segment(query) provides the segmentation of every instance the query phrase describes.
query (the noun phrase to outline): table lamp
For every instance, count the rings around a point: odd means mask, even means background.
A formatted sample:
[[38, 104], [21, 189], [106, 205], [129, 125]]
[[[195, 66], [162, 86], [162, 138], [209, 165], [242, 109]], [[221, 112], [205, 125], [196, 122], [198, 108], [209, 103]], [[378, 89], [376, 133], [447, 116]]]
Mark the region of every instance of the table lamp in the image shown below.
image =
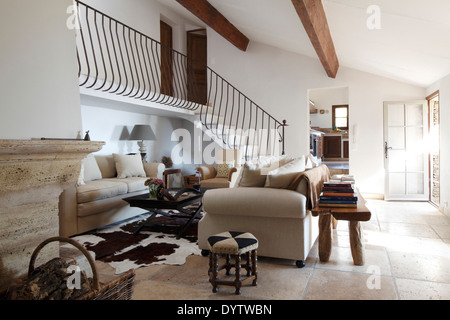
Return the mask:
[[138, 140], [138, 142], [139, 150], [141, 154], [142, 160], [145, 160], [145, 158], [147, 154], [147, 147], [144, 143], [144, 140], [156, 140], [156, 137], [152, 129], [149, 125], [135, 125], [133, 129], [128, 138], [128, 140]]

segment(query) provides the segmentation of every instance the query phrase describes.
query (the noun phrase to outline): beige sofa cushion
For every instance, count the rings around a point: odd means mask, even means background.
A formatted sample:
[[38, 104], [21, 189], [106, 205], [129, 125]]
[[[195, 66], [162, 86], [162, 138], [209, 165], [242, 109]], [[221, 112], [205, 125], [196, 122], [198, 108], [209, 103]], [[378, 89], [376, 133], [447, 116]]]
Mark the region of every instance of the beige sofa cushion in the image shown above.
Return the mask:
[[112, 178], [116, 177], [116, 172], [115, 161], [112, 155], [96, 155], [95, 158], [97, 162], [99, 168], [101, 172], [103, 178]]
[[85, 185], [79, 186], [77, 188], [77, 203], [84, 203], [97, 200], [109, 198], [122, 194], [126, 194], [128, 191], [128, 185], [125, 183], [117, 181], [112, 181], [109, 179], [101, 179], [103, 180], [98, 180], [86, 182]]
[[230, 185], [230, 181], [229, 183], [228, 178], [211, 178], [213, 179], [201, 180], [201, 183], [200, 181], [201, 188], [228, 188]]
[[113, 154], [117, 172], [117, 178], [138, 177], [146, 177], [146, 175], [143, 164], [142, 159], [140, 154], [130, 155]]
[[127, 192], [130, 193], [138, 191], [147, 190], [148, 190], [148, 187], [144, 185], [144, 184], [147, 179], [148, 178], [138, 177], [128, 177], [130, 178], [126, 178], [118, 179], [120, 178], [102, 179], [105, 181], [117, 182], [126, 184], [127, 186]]
[[266, 179], [265, 187], [274, 188], [287, 188], [294, 178], [301, 172], [305, 171], [305, 157], [303, 156], [293, 160], [278, 168], [269, 172]]
[[261, 156], [260, 159], [247, 161], [242, 168], [240, 172], [236, 182], [235, 187], [264, 187], [265, 185], [267, 174], [271, 171], [276, 169], [286, 164], [293, 159], [285, 156]]
[[240, 174], [240, 178], [236, 186], [239, 187], [263, 187], [265, 183], [267, 173], [262, 170], [270, 165], [268, 163], [246, 162], [243, 167]]
[[232, 215], [255, 216], [279, 218], [304, 218], [306, 213], [305, 211], [306, 205], [306, 197], [298, 192], [284, 189], [260, 188], [242, 188], [214, 189], [206, 191], [203, 198], [204, 209], [207, 214], [226, 215]]

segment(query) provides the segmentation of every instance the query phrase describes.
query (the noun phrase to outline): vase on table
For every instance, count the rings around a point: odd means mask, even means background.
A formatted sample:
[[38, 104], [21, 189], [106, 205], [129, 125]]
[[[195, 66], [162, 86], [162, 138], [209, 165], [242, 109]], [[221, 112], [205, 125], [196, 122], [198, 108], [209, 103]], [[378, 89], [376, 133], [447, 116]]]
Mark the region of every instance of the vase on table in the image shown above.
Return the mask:
[[150, 200], [151, 199], [157, 199], [157, 193], [158, 189], [153, 186], [149, 187]]

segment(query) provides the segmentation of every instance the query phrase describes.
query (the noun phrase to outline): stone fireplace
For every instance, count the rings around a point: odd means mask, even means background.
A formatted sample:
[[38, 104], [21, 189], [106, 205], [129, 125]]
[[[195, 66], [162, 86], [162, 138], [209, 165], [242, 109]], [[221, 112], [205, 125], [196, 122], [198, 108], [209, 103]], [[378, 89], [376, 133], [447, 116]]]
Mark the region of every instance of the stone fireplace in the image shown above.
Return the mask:
[[[59, 196], [65, 188], [76, 183], [81, 169], [81, 161], [87, 154], [98, 151], [102, 148], [105, 142], [97, 142], [73, 140], [0, 140], [0, 291], [5, 290], [14, 279], [26, 276], [31, 255], [35, 248], [45, 239], [59, 235]], [[59, 255], [58, 244], [42, 252], [41, 260], [47, 261]]]

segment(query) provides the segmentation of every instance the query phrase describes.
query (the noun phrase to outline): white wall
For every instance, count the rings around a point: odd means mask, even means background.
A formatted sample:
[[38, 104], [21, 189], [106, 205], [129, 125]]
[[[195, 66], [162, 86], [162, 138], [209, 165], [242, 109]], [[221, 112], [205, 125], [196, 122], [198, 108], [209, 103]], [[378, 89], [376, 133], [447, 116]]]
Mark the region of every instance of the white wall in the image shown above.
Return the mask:
[[440, 209], [450, 217], [449, 203], [450, 205], [450, 126], [448, 125], [450, 122], [450, 74], [427, 88], [427, 95], [439, 90], [440, 124]]
[[160, 163], [162, 156], [170, 156], [173, 148], [178, 142], [171, 141], [171, 135], [173, 131], [184, 126], [184, 120], [177, 118], [169, 118], [110, 109], [88, 106], [81, 106], [82, 113], [83, 129], [84, 132], [88, 130], [91, 140], [98, 141], [105, 141], [106, 144], [98, 154], [106, 155], [114, 153], [126, 154], [129, 153], [139, 153], [139, 148], [136, 141], [129, 141], [128, 137], [132, 130], [135, 124], [147, 124], [151, 126], [156, 136], [156, 141], [144, 141], [148, 149], [147, 161], [152, 162], [156, 161]]
[[[364, 193], [384, 194], [383, 129], [383, 101], [396, 100], [425, 99], [425, 88], [418, 87], [344, 67], [340, 68], [336, 79], [329, 79], [318, 60], [251, 41], [247, 52], [240, 51], [227, 42], [211, 29], [208, 29], [208, 58], [209, 66], [242, 91], [269, 113], [279, 120], [287, 119], [289, 125], [286, 129], [286, 152], [295, 156], [309, 152], [309, 121], [308, 90], [333, 87], [348, 87], [348, 100], [350, 107], [350, 172], [355, 176], [360, 189]], [[355, 137], [352, 132], [358, 132]]]
[[67, 8], [72, 4], [72, 0], [1, 0], [0, 5], [0, 41], [1, 45], [0, 64], [0, 139], [25, 139], [46, 137], [53, 138], [77, 138], [78, 133], [81, 129], [81, 117], [77, 75], [78, 70], [75, 46], [75, 38], [74, 31], [67, 28], [66, 21], [68, 19]]

